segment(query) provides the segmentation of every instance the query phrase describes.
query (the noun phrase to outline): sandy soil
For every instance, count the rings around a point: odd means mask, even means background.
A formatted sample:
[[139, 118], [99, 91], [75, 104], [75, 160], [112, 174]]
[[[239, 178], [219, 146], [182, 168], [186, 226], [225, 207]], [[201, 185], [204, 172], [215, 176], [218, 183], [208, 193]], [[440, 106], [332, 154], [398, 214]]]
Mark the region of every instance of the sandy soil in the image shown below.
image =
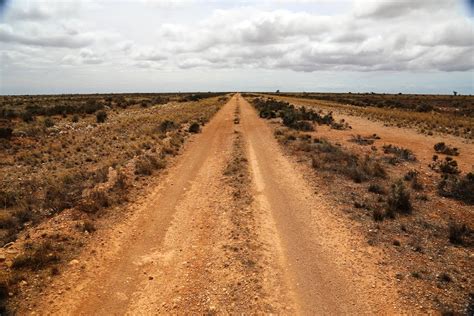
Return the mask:
[[100, 230], [81, 255], [60, 276], [56, 277], [49, 288], [18, 313], [90, 315], [198, 313], [365, 314], [387, 314], [411, 312], [408, 306], [401, 307], [389, 268], [377, 265], [383, 255], [375, 248], [368, 246], [354, 224], [337, 215], [339, 206], [329, 204], [307, 182], [292, 161], [283, 154], [267, 125], [238, 93], [185, 148], [183, 153], [162, 177], [159, 185], [147, 196], [130, 207], [131, 216], [109, 229]]

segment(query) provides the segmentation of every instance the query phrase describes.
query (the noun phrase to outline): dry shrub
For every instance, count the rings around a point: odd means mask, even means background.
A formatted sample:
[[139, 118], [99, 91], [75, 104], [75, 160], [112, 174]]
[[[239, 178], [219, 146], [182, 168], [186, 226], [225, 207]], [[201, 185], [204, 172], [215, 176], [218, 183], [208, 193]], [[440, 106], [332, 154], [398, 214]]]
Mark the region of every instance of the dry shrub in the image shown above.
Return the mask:
[[8, 190], [0, 190], [0, 207], [4, 209], [16, 205], [20, 198], [20, 194], [18, 191], [10, 189], [6, 189]]
[[161, 169], [165, 167], [165, 163], [164, 160], [156, 158], [157, 157], [147, 154], [138, 158], [135, 164], [135, 174], [144, 176], [148, 176], [152, 174], [154, 170]]
[[409, 170], [404, 176], [404, 180], [410, 182], [411, 188], [417, 191], [419, 191], [423, 190], [423, 185], [419, 180], [419, 173], [415, 170]]
[[456, 199], [461, 201], [469, 205], [474, 205], [474, 173], [469, 173], [462, 177], [451, 174], [446, 174], [442, 176], [441, 180], [438, 184], [438, 193], [442, 196]]
[[89, 197], [94, 203], [94, 209], [97, 210], [110, 206], [110, 202], [109, 197], [106, 191], [105, 190], [101, 190], [95, 189], [96, 190], [92, 190], [89, 196]]
[[105, 167], [98, 168], [95, 173], [94, 177], [94, 181], [97, 183], [105, 183], [108, 179], [109, 167], [107, 166], [103, 166]]
[[0, 274], [0, 315], [7, 315], [7, 302], [9, 295], [9, 287], [8, 280], [6, 276], [7, 275]]
[[390, 144], [388, 145], [384, 145], [383, 148], [385, 154], [392, 154], [394, 159], [391, 159], [392, 163], [396, 163], [400, 161], [416, 161], [416, 157], [412, 151], [408, 149], [400, 147], [398, 147]]
[[160, 123], [157, 129], [157, 131], [162, 133], [173, 130], [177, 129], [179, 127], [178, 124], [173, 121], [169, 120], [164, 120], [164, 121]]
[[445, 160], [438, 160], [434, 155], [433, 160], [435, 160], [431, 163], [429, 165], [430, 168], [435, 171], [441, 173], [445, 175], [456, 175], [460, 173], [460, 170], [458, 169], [458, 165], [456, 160], [452, 159], [452, 157], [445, 157]]
[[117, 174], [116, 180], [113, 187], [114, 191], [116, 191], [123, 192], [127, 190], [129, 185], [128, 184], [128, 179], [125, 173], [118, 171]]
[[104, 111], [98, 111], [96, 114], [96, 119], [97, 123], [104, 123], [107, 119], [107, 113]]
[[449, 237], [449, 241], [454, 244], [459, 245], [467, 245], [470, 243], [469, 240], [471, 236], [472, 238], [472, 231], [466, 224], [462, 223], [450, 222], [448, 227]]
[[304, 150], [312, 153], [312, 164], [313, 168], [335, 172], [347, 176], [358, 183], [374, 178], [386, 178], [386, 172], [382, 164], [373, 157], [367, 156], [361, 159], [356, 155], [346, 151], [340, 147], [332, 144], [328, 141], [323, 139], [321, 140], [316, 140], [316, 142], [310, 145], [310, 150], [306, 149]]
[[434, 145], [434, 150], [438, 153], [440, 153], [453, 156], [457, 156], [459, 155], [459, 151], [458, 148], [453, 147], [444, 143], [445, 142], [439, 142]]
[[199, 123], [193, 122], [189, 127], [188, 131], [191, 133], [199, 133], [200, 131], [200, 127]]
[[60, 212], [65, 209], [74, 207], [81, 199], [83, 190], [87, 187], [87, 182], [86, 184], [87, 176], [83, 174], [79, 173], [73, 175], [69, 174], [64, 176], [57, 182], [50, 181], [45, 190], [45, 193], [43, 207], [50, 210], [54, 213]]
[[375, 141], [375, 139], [371, 137], [364, 137], [360, 135], [356, 135], [356, 136], [353, 135], [349, 141], [363, 146], [372, 145]]
[[9, 229], [15, 226], [16, 225], [16, 221], [13, 215], [8, 212], [4, 211], [0, 212], [0, 229]]
[[411, 214], [413, 209], [410, 198], [410, 194], [405, 187], [401, 179], [391, 185], [391, 189], [388, 196], [387, 201], [387, 210], [386, 215], [393, 218], [397, 214]]
[[49, 241], [46, 241], [39, 244], [32, 245], [32, 246], [26, 249], [25, 253], [19, 255], [14, 259], [12, 264], [12, 268], [17, 270], [22, 269], [28, 269], [34, 271], [42, 269], [52, 263], [56, 263], [60, 261], [60, 256]]
[[0, 138], [9, 139], [11, 138], [13, 132], [12, 128], [6, 127], [0, 127]]
[[370, 184], [368, 188], [368, 192], [374, 193], [377, 194], [382, 195], [386, 194], [386, 192], [384, 188], [381, 185], [377, 184]]

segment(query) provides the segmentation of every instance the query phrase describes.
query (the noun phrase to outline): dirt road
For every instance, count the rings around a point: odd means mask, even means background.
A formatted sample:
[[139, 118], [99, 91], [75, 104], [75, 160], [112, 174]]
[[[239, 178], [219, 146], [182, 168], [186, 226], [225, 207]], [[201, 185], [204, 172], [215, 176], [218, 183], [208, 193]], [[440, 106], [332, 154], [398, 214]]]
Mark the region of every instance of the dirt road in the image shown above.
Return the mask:
[[[133, 214], [119, 225], [97, 232], [98, 236], [84, 251], [36, 302], [33, 309], [39, 314], [104, 314], [227, 313], [346, 314], [397, 313], [397, 294], [387, 276], [381, 274], [377, 264], [380, 257], [333, 208], [319, 197], [317, 192], [306, 183], [297, 167], [282, 154], [266, 122], [258, 118], [253, 108], [239, 95], [235, 95], [217, 114], [207, 126], [186, 147], [176, 162], [161, 178], [160, 185], [152, 190], [151, 194], [130, 209]], [[240, 118], [240, 124], [233, 123], [235, 118]]]

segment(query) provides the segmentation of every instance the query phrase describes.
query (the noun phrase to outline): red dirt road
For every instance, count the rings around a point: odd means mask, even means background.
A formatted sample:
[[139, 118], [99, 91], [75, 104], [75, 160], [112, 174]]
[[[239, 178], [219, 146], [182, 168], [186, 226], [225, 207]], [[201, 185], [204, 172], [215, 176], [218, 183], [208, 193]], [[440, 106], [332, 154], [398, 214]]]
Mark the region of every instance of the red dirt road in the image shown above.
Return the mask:
[[[130, 207], [131, 216], [118, 225], [96, 232], [97, 236], [86, 248], [76, 264], [72, 264], [31, 307], [36, 313], [86, 315], [217, 313], [350, 314], [401, 313], [395, 288], [376, 266], [381, 256], [366, 243], [353, 227], [335, 212], [304, 179], [298, 168], [282, 153], [267, 123], [259, 119], [255, 111], [238, 93], [216, 115], [200, 134], [193, 138], [173, 165], [160, 178], [160, 184], [145, 198]], [[245, 167], [235, 170], [235, 176], [226, 174], [229, 165], [238, 154]], [[240, 124], [233, 124], [235, 115], [240, 117]], [[251, 184], [244, 182], [247, 176]]]

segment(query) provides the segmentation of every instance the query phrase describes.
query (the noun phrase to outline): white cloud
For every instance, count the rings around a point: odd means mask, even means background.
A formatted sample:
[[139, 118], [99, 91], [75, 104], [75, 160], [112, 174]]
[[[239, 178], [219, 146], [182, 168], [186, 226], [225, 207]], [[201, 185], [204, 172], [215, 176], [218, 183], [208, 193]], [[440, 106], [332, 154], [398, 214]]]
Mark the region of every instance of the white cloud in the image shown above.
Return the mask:
[[458, 4], [456, 0], [443, 0], [439, 1], [427, 0], [385, 0], [381, 1], [363, 0], [357, 0], [355, 3], [355, 12], [356, 16], [383, 19], [401, 17], [422, 12], [426, 13], [428, 12], [432, 14], [433, 12], [445, 10], [451, 10], [456, 9]]
[[50, 47], [58, 47], [77, 48], [84, 47], [91, 44], [94, 40], [92, 33], [86, 33], [73, 35], [62, 32], [55, 34], [50, 34], [52, 33], [45, 34], [37, 32], [32, 32], [28, 33], [15, 31], [10, 25], [0, 24], [0, 42], [8, 43], [12, 43], [24, 45], [28, 45]]

